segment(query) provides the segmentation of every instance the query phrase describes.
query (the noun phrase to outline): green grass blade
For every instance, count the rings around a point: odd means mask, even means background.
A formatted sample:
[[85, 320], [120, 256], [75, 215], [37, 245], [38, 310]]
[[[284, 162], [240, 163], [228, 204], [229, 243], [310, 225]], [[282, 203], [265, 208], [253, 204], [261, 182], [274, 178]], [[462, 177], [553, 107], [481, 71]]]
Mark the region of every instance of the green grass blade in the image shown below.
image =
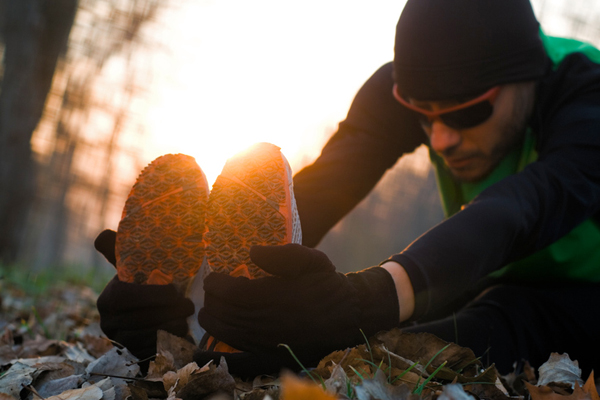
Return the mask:
[[374, 360], [372, 350], [369, 342], [367, 337], [362, 329], [359, 329], [364, 339], [370, 355], [371, 359], [371, 360], [374, 364]]
[[425, 387], [433, 378], [447, 363], [447, 361], [444, 361], [425, 381], [418, 387], [412, 392], [419, 395], [420, 395]]
[[400, 379], [401, 379], [418, 364], [418, 361], [414, 363], [408, 368], [400, 374], [394, 378], [395, 379], [391, 382], [389, 383], [391, 384]]
[[[311, 379], [315, 384], [319, 385], [319, 381], [318, 383], [313, 376], [313, 375], [300, 361], [291, 349], [287, 344], [279, 344], [278, 347], [285, 347], [294, 359], [302, 369]], [[318, 375], [317, 375], [324, 390], [326, 389], [326, 386], [322, 378]]]

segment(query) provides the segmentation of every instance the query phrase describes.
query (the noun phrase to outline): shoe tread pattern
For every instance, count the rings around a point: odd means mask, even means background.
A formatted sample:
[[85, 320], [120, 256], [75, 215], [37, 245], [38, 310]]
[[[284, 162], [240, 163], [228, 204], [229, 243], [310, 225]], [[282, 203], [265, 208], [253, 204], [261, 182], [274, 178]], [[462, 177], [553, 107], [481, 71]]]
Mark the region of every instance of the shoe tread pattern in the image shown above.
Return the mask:
[[249, 258], [249, 248], [254, 245], [273, 245], [284, 244], [289, 242], [286, 221], [287, 215], [282, 215], [278, 210], [278, 205], [285, 204], [290, 195], [285, 193], [289, 188], [286, 182], [286, 168], [283, 157], [278, 147], [270, 144], [260, 143], [228, 160], [223, 170], [213, 186], [208, 203], [206, 243], [206, 253], [209, 265], [216, 272], [230, 273], [242, 265], [246, 265], [251, 277], [267, 276], [266, 272], [257, 267]]
[[204, 246], [202, 237], [205, 227], [205, 218], [208, 189], [204, 175], [192, 157], [181, 154], [167, 154], [156, 159], [141, 172], [128, 197], [118, 229], [116, 248], [118, 277], [122, 281], [143, 284], [156, 282], [147, 282], [152, 275], [157, 273], [166, 281], [161, 283], [173, 283], [181, 287], [185, 286], [200, 268], [204, 255]]

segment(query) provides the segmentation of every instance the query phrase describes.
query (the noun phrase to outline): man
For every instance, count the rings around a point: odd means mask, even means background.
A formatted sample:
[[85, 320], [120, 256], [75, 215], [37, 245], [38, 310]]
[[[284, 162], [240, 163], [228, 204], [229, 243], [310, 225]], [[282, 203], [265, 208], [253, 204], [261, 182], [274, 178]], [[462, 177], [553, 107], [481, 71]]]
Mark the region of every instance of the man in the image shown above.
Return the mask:
[[[397, 26], [394, 62], [381, 67], [359, 90], [347, 116], [313, 165], [306, 167], [293, 178], [305, 247], [294, 245], [254, 248], [250, 255], [257, 265], [276, 276], [250, 280], [212, 273], [205, 280], [206, 302], [199, 314], [200, 323], [212, 336], [244, 352], [227, 355], [230, 364], [269, 369], [289, 364], [276, 345], [287, 343], [301, 359], [312, 365], [328, 352], [362, 342], [361, 329], [368, 335], [400, 325], [408, 332], [429, 332], [472, 349], [506, 374], [518, 360], [527, 359], [535, 366], [545, 361], [551, 352], [567, 352], [587, 370], [598, 364], [600, 320], [594, 306], [600, 289], [600, 69], [599, 51], [578, 42], [546, 37], [540, 30], [528, 0], [408, 0]], [[384, 172], [402, 156], [424, 143], [429, 146], [447, 219], [417, 239], [408, 248], [372, 268], [353, 274], [339, 275], [324, 254], [309, 248], [318, 244], [323, 235], [373, 188]], [[200, 352], [199, 359], [218, 358], [220, 353]]]

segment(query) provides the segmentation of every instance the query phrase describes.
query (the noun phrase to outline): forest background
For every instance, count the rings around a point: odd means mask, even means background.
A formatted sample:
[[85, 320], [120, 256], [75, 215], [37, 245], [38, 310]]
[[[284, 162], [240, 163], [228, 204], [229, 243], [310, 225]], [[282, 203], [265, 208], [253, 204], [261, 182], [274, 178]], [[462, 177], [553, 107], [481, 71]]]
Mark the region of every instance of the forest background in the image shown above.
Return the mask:
[[[158, 154], [187, 151], [164, 141], [177, 132], [195, 146], [202, 147], [215, 132], [181, 124], [193, 120], [176, 115], [160, 123], [152, 116], [163, 112], [155, 101], [162, 91], [155, 86], [174, 77], [180, 69], [175, 64], [187, 63], [195, 48], [174, 46], [175, 16], [195, 18], [189, 7], [199, 12], [219, 3], [205, 0], [0, 0], [0, 260], [3, 269], [15, 267], [33, 273], [70, 268], [92, 277], [100, 286], [115, 272], [93, 248], [94, 237], [104, 228], [116, 229], [123, 203], [138, 172]], [[403, 248], [443, 217], [426, 151], [422, 147], [390, 169], [374, 191], [327, 235], [319, 247], [345, 272], [373, 265]], [[386, 24], [388, 51], [348, 79], [335, 113], [309, 115], [310, 109], [291, 105], [284, 112], [272, 111], [268, 102], [259, 107], [247, 123], [296, 138], [282, 146], [274, 136], [265, 139], [281, 146], [296, 171], [313, 160], [344, 114], [355, 92], [374, 69], [392, 57], [394, 25], [404, 2], [396, 3], [393, 19], [376, 0], [364, 17], [376, 21], [379, 12]], [[369, 58], [369, 42], [356, 40], [364, 21], [337, 21], [334, 10], [308, 2], [304, 7], [301, 25], [309, 31], [315, 24], [326, 25], [324, 41], [331, 41], [331, 54], [315, 52], [294, 38], [289, 43], [310, 66], [302, 80], [321, 73], [326, 81], [334, 81], [354, 57]], [[532, 0], [537, 16], [548, 34], [573, 37], [600, 45], [600, 6], [586, 0]], [[234, 7], [236, 1], [224, 1], [219, 4], [232, 3], [232, 16], [255, 20], [256, 29], [270, 20], [270, 34], [286, 41], [287, 29], [299, 28], [292, 11], [283, 5], [268, 9], [268, 2], [258, 2], [252, 8], [253, 15]], [[255, 103], [251, 92], [234, 92], [224, 83], [224, 98], [199, 101], [196, 107], [182, 111], [199, 120], [216, 112], [215, 107], [228, 108], [232, 118], [250, 118], [239, 111]], [[264, 72], [260, 87], [286, 86], [273, 65], [263, 65], [261, 58], [267, 52], [285, 52], [268, 41], [263, 46], [245, 50], [238, 55]], [[244, 75], [241, 66], [223, 66], [224, 60], [206, 58], [204, 64], [231, 69], [230, 73]], [[317, 98], [329, 99], [324, 92], [302, 100], [324, 110]], [[207, 172], [210, 181], [223, 165], [213, 160]], [[343, 7], [360, 10], [364, 2], [345, 1]], [[222, 48], [223, 55], [232, 56], [242, 48]], [[210, 43], [218, 33], [209, 34], [198, 39]], [[222, 129], [239, 129], [223, 120]], [[158, 128], [163, 130], [162, 140], [153, 138]], [[203, 157], [192, 153], [204, 169]], [[247, 140], [265, 141], [259, 134]], [[290, 76], [299, 76], [299, 71], [291, 70]], [[289, 99], [274, 99], [281, 104]], [[239, 31], [236, 35], [253, 35]]]

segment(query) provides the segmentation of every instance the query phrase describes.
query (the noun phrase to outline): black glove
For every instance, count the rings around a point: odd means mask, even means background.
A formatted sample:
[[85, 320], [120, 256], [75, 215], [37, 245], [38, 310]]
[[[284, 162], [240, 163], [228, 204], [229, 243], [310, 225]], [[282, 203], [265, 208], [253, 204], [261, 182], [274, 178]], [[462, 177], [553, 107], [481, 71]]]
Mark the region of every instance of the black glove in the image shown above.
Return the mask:
[[184, 338], [188, 332], [186, 318], [194, 313], [194, 304], [177, 291], [173, 285], [142, 285], [122, 282], [115, 276], [107, 285], [97, 300], [97, 307], [101, 317], [100, 325], [103, 332], [111, 339], [125, 346], [133, 354], [141, 360], [156, 354], [157, 331], [160, 329]]
[[[399, 325], [399, 308], [394, 281], [388, 272], [380, 267], [373, 267], [357, 273], [342, 274], [337, 272], [334, 266], [323, 252], [296, 244], [288, 244], [281, 246], [253, 246], [249, 254], [253, 262], [272, 276], [250, 280], [244, 277], [233, 277], [224, 274], [212, 273], [204, 280], [205, 303], [199, 314], [199, 322], [212, 336], [240, 350], [248, 352], [261, 359], [267, 360], [271, 357], [271, 369], [276, 366], [297, 367], [291, 357], [281, 357], [288, 351], [277, 346], [282, 343], [287, 344], [307, 367], [315, 366], [321, 358], [333, 351], [356, 345], [365, 341], [360, 328], [367, 337], [381, 331]], [[240, 355], [226, 357], [231, 370], [235, 373], [235, 359]], [[257, 371], [263, 373], [276, 371]]]
[[116, 232], [110, 229], [106, 229], [100, 233], [97, 237], [94, 242], [94, 246], [96, 250], [102, 254], [112, 265], [116, 267], [116, 256], [115, 252], [116, 240]]

